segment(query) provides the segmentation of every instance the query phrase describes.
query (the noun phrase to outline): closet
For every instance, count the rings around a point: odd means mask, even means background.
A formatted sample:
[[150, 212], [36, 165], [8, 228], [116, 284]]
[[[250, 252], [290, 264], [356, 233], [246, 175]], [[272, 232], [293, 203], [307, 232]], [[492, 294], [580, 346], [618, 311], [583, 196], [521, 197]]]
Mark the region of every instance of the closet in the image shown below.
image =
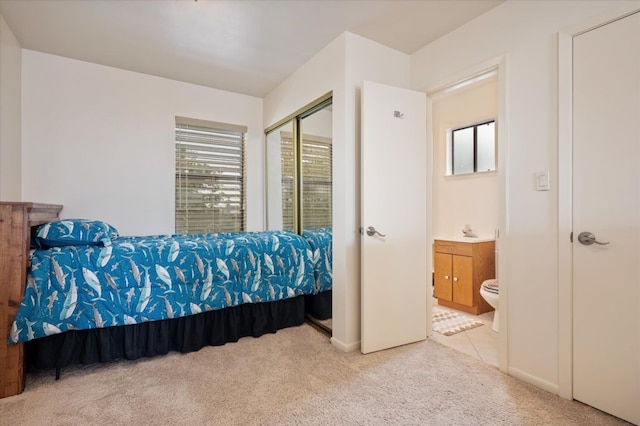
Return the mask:
[[[332, 99], [329, 93], [267, 129], [265, 154], [266, 160], [266, 208], [267, 230], [278, 230], [291, 231], [307, 237], [318, 232], [325, 238], [331, 235], [332, 215]], [[330, 312], [331, 308], [331, 291], [328, 291], [317, 314], [319, 318], [315, 318], [322, 329], [329, 332], [331, 328]], [[329, 274], [319, 286], [330, 285], [330, 269]], [[324, 253], [331, 260], [330, 244]], [[311, 308], [312, 316], [315, 309]]]

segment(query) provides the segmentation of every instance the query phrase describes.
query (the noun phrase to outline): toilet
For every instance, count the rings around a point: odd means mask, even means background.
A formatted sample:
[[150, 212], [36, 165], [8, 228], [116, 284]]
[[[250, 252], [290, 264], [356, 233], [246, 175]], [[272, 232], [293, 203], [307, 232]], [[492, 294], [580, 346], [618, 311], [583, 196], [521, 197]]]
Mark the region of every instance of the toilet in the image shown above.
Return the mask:
[[499, 333], [499, 312], [498, 308], [499, 302], [499, 287], [497, 279], [490, 279], [483, 282], [480, 289], [480, 294], [489, 305], [495, 309], [494, 317], [492, 324], [492, 330]]

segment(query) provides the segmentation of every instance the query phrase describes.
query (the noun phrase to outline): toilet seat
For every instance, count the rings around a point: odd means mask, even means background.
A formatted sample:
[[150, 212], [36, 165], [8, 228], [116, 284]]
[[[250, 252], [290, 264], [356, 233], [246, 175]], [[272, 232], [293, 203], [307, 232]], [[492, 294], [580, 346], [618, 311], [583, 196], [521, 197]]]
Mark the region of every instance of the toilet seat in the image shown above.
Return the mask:
[[483, 282], [480, 289], [480, 294], [490, 306], [494, 308], [494, 315], [492, 323], [492, 330], [499, 333], [499, 313], [498, 309], [499, 301], [499, 287], [497, 279], [490, 279]]
[[495, 294], [499, 294], [499, 289], [498, 280], [496, 279], [491, 279], [483, 282], [481, 286], [484, 290], [490, 293]]

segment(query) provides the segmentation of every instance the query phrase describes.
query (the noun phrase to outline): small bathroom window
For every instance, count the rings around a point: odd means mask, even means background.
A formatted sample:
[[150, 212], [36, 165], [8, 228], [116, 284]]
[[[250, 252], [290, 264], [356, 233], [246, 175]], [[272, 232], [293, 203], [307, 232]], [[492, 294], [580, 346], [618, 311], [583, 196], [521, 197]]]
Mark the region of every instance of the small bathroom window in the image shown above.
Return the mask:
[[492, 171], [496, 171], [495, 120], [484, 122], [455, 129], [450, 132], [450, 162], [447, 175], [457, 175]]

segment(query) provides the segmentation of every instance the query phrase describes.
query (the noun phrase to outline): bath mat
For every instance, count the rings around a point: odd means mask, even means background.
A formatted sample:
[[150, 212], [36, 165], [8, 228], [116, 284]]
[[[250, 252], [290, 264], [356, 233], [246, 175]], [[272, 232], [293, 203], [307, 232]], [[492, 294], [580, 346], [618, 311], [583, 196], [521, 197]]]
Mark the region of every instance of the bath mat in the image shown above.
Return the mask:
[[432, 322], [433, 330], [446, 336], [450, 336], [460, 332], [472, 329], [483, 325], [483, 322], [480, 320], [464, 316], [455, 312], [444, 310], [433, 306], [432, 311], [433, 324]]

